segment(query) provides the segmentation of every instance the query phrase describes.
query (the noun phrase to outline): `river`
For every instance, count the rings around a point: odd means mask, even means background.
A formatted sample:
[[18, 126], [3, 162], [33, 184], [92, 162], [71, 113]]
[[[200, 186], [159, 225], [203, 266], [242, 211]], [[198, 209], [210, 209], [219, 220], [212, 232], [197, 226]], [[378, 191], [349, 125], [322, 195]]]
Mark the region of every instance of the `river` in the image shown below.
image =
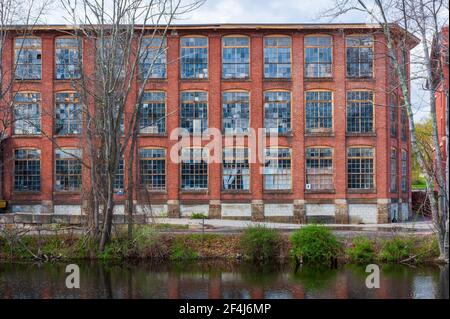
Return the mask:
[[153, 264], [148, 262], [112, 264], [96, 262], [79, 262], [80, 276], [80, 288], [67, 289], [66, 284], [66, 264], [60, 263], [0, 263], [0, 298], [194, 298], [273, 298], [292, 299], [337, 298], [449, 298], [449, 266], [420, 266], [414, 267], [402, 265], [380, 265], [380, 287], [368, 289], [365, 284], [367, 274], [364, 266], [346, 265], [333, 269], [302, 266], [297, 269], [290, 264], [263, 266], [256, 266], [244, 263], [217, 261]]

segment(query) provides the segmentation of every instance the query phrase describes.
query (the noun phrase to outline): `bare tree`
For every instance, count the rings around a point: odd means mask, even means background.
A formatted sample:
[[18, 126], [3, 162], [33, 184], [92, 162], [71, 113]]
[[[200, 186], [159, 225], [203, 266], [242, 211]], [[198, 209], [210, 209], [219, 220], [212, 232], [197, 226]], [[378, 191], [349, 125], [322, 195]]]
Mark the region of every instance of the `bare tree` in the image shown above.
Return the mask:
[[[88, 56], [83, 59], [95, 61], [93, 69], [82, 68], [80, 80], [74, 80], [74, 86], [79, 93], [83, 106], [86, 131], [84, 136], [90, 173], [90, 188], [88, 192], [91, 196], [89, 215], [90, 226], [98, 242], [98, 247], [101, 252], [110, 239], [114, 207], [114, 187], [119, 161], [126, 159], [128, 184], [125, 190], [127, 198], [126, 208], [129, 222], [128, 231], [131, 238], [134, 206], [133, 201], [135, 189], [132, 165], [135, 159], [136, 143], [139, 127], [139, 110], [148, 80], [159, 56], [166, 51], [166, 34], [173, 21], [182, 15], [199, 7], [205, 0], [114, 0], [110, 1], [98, 0], [61, 0], [70, 22], [76, 26], [73, 31], [89, 49]], [[143, 60], [147, 65], [144, 71], [139, 66]], [[149, 56], [149, 45], [154, 49]]]
[[[3, 159], [2, 150], [3, 141], [7, 139], [8, 135], [8, 131], [11, 127], [15, 118], [13, 117], [14, 103], [14, 93], [12, 89], [15, 78], [17, 64], [13, 61], [6, 61], [10, 53], [8, 46], [8, 41], [14, 37], [24, 37], [32, 35], [37, 25], [43, 22], [46, 13], [52, 2], [51, 0], [0, 0], [0, 170], [1, 172], [5, 160], [13, 160], [11, 159]], [[23, 43], [13, 49], [17, 58], [21, 54], [23, 47]], [[2, 192], [2, 187], [0, 181], [0, 195]], [[15, 85], [20, 88], [20, 81]]]
[[[365, 13], [379, 25], [384, 35], [388, 54], [398, 81], [398, 86], [402, 94], [403, 106], [407, 111], [409, 122], [411, 146], [420, 166], [424, 169], [424, 173], [427, 185], [427, 194], [430, 202], [434, 225], [436, 232], [440, 250], [440, 258], [448, 263], [448, 231], [449, 227], [447, 202], [448, 196], [446, 185], [445, 171], [442, 165], [442, 152], [439, 144], [436, 113], [436, 87], [431, 84], [435, 82], [435, 77], [443, 78], [443, 66], [432, 59], [431, 50], [431, 43], [439, 48], [443, 45], [439, 36], [442, 26], [448, 23], [448, 1], [441, 0], [336, 0], [336, 8], [329, 10], [328, 14], [336, 17], [354, 10], [361, 11]], [[428, 91], [429, 101], [429, 109], [432, 127], [432, 138], [434, 154], [432, 165], [427, 165], [428, 154], [426, 154], [426, 148], [420, 147], [417, 139], [414, 118], [413, 106], [411, 100], [411, 89], [408, 73], [411, 66], [417, 66], [418, 72], [415, 76], [423, 81], [423, 89]], [[409, 49], [408, 40], [412, 35], [421, 40], [422, 51], [418, 54], [412, 55], [411, 62], [406, 59]], [[437, 191], [437, 199], [434, 192]]]

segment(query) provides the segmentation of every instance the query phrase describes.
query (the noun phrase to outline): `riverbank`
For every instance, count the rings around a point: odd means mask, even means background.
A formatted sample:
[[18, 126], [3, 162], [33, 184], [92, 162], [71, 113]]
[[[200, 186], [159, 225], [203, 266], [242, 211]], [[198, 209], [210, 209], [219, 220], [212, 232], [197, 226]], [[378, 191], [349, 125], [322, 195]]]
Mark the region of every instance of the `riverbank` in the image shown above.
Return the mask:
[[[247, 230], [256, 228], [251, 227], [238, 233], [208, 233], [204, 231], [192, 233], [185, 232], [188, 228], [181, 226], [173, 226], [166, 224], [159, 225], [140, 225], [135, 227], [134, 238], [131, 243], [127, 240], [125, 227], [116, 228], [111, 241], [103, 252], [96, 252], [89, 238], [77, 232], [69, 232], [55, 226], [53, 234], [49, 234], [50, 229], [46, 228], [46, 233], [18, 235], [12, 230], [4, 229], [0, 242], [0, 260], [40, 260], [49, 261], [82, 259], [91, 260], [132, 260], [151, 259], [161, 261], [221, 259], [253, 259], [261, 261], [265, 258], [281, 260], [285, 260], [294, 257], [293, 250], [292, 233], [260, 227], [253, 232], [256, 237], [246, 238]], [[434, 262], [439, 254], [437, 243], [433, 235], [404, 232], [397, 232], [383, 233], [372, 232], [368, 235], [360, 232], [340, 234], [338, 230], [331, 234], [336, 240], [339, 247], [333, 255], [340, 263], [353, 262], [368, 262], [372, 261], [406, 263], [427, 263]], [[266, 254], [260, 259], [259, 254]], [[273, 234], [268, 236], [268, 231]]]

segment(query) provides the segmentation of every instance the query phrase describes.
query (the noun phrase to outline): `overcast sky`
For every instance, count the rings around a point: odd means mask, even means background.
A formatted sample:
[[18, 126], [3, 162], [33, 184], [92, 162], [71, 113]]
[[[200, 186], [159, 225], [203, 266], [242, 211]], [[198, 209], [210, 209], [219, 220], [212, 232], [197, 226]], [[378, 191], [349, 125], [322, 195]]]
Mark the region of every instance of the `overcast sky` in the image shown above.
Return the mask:
[[[341, 22], [354, 22], [363, 23], [372, 22], [367, 16], [359, 12], [352, 12], [345, 15], [336, 20], [332, 20], [327, 17], [323, 18], [323, 12], [333, 6], [334, 0], [272, 0], [268, 1], [260, 0], [206, 0], [206, 3], [197, 10], [186, 15], [181, 19], [176, 22], [180, 24], [211, 23], [318, 23]], [[421, 90], [421, 82], [414, 82], [412, 88], [412, 100], [416, 114], [416, 120], [422, 119], [428, 115], [427, 106], [427, 93]], [[56, 7], [48, 18], [48, 24], [65, 23], [63, 11]]]

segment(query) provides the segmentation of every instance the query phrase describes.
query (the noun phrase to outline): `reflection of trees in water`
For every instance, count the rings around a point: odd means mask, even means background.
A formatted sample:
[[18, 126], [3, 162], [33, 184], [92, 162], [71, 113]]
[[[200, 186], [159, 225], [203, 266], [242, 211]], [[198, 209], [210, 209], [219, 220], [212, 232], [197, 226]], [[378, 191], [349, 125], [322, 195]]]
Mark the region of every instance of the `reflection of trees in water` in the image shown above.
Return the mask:
[[303, 265], [297, 269], [297, 271], [293, 272], [291, 277], [293, 282], [297, 282], [301, 284], [305, 291], [320, 291], [325, 289], [329, 287], [336, 277], [339, 272], [337, 269], [323, 266]]

